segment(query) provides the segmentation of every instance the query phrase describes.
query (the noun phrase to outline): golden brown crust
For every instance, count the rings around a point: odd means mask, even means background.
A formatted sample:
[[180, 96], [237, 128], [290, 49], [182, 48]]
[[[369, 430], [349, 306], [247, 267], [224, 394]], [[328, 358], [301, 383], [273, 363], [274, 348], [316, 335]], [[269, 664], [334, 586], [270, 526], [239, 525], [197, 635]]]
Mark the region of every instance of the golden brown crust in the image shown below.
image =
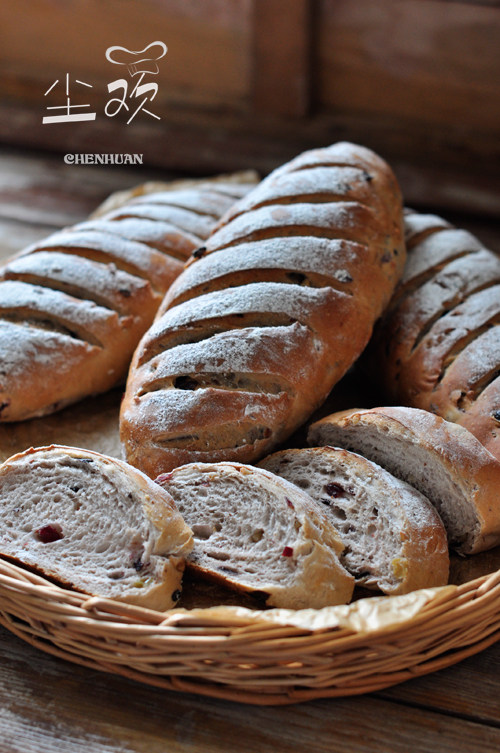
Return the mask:
[[[367, 149], [344, 143], [303, 155], [274, 172], [222, 219], [218, 230], [210, 236], [167, 295], [149, 332], [144, 336], [134, 357], [121, 415], [121, 434], [128, 459], [154, 475], [191, 460], [238, 459], [248, 463], [264, 455], [290, 434], [316, 409], [366, 345], [375, 321], [388, 300], [404, 265], [401, 198], [393, 174], [383, 161]], [[149, 369], [158, 369], [162, 376], [152, 392], [154, 378]], [[234, 342], [241, 344], [243, 357], [234, 357]], [[272, 357], [268, 346], [274, 341]]]
[[[253, 170], [247, 170], [226, 174], [222, 174], [205, 179], [187, 178], [174, 181], [149, 181], [125, 190], [114, 192], [90, 215], [90, 219], [101, 217], [109, 212], [132, 202], [149, 202], [149, 194], [156, 194], [155, 202], [161, 201], [174, 205], [210, 214], [217, 219], [227, 210], [227, 202], [222, 201], [229, 196], [233, 202], [246, 194], [260, 179], [258, 173]], [[199, 191], [201, 187], [213, 190], [205, 191], [200, 195]]]
[[[142, 353], [141, 347], [135, 352], [126, 394], [135, 396], [131, 402], [125, 397], [121, 412], [121, 432], [128, 459], [153, 477], [172, 467], [195, 460], [211, 461], [215, 447], [219, 460], [232, 459], [251, 463], [256, 450], [262, 455], [280, 441], [291, 422], [303, 423], [313, 408], [327, 395], [319, 393], [308, 395], [308, 385], [314, 380], [327, 381], [328, 372], [331, 368], [325, 349], [315, 343], [307, 326], [296, 322], [292, 324], [229, 330], [188, 346], [180, 345], [169, 350], [169, 360], [160, 353], [138, 366]], [[230, 369], [221, 369], [221, 351]]]

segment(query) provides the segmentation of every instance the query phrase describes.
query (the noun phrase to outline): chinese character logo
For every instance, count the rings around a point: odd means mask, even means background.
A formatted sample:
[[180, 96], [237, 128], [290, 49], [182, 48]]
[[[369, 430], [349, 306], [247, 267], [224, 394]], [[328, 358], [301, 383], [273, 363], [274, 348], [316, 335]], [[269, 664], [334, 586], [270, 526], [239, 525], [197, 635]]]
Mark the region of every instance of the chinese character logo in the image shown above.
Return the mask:
[[154, 99], [158, 91], [158, 84], [153, 81], [145, 81], [146, 77], [158, 74], [159, 70], [157, 62], [165, 56], [167, 48], [163, 42], [157, 41], [152, 43], [140, 51], [132, 51], [120, 46], [114, 46], [106, 49], [106, 59], [113, 64], [125, 66], [130, 77], [140, 76], [129, 93], [129, 82], [124, 78], [120, 78], [107, 85], [109, 93], [120, 92], [120, 96], [111, 98], [106, 105], [105, 111], [107, 116], [114, 117], [125, 107], [126, 112], [131, 114], [127, 121], [129, 125], [140, 110], [153, 118], [160, 119], [158, 115], [146, 109], [145, 105]]
[[[119, 78], [107, 84], [108, 93], [115, 95], [105, 105], [105, 114], [109, 117], [114, 117], [123, 110], [128, 114], [127, 125], [131, 123], [140, 111], [160, 121], [159, 116], [147, 108], [158, 92], [158, 83], [149, 79], [159, 74], [158, 62], [166, 55], [167, 47], [162, 41], [154, 41], [138, 52], [119, 46], [111, 46], [105, 51], [106, 59], [112, 64], [124, 66], [130, 80]], [[96, 112], [82, 111], [91, 104], [72, 104], [70, 97], [70, 75], [66, 72], [65, 83], [66, 104], [47, 106], [47, 110], [60, 110], [64, 113], [44, 116], [42, 120], [43, 124], [96, 120]], [[64, 85], [57, 78], [45, 92], [46, 98], [56, 87]], [[93, 88], [92, 84], [75, 79], [75, 84], [85, 87]]]
[[[95, 120], [96, 116], [96, 112], [70, 112], [73, 110], [90, 107], [89, 103], [81, 105], [77, 104], [71, 104], [70, 99], [70, 83], [69, 74], [66, 72], [66, 83], [65, 88], [66, 100], [66, 104], [58, 106], [48, 106], [46, 110], [64, 110], [66, 114], [47, 116], [43, 117], [43, 124], [54, 123]], [[58, 78], [49, 88], [45, 93], [45, 97], [60, 83]], [[92, 85], [76, 79], [75, 82], [82, 86], [93, 88]]]

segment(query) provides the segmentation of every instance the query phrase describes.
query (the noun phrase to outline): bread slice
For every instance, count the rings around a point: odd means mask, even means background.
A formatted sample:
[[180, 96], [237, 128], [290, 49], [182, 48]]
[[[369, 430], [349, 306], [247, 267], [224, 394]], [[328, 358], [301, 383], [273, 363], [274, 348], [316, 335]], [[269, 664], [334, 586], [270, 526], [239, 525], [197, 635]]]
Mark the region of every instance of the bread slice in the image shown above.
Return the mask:
[[195, 545], [187, 564], [200, 573], [238, 590], [257, 594], [266, 600], [266, 605], [287, 608], [318, 608], [350, 601], [355, 581], [340, 564], [338, 557], [344, 548], [336, 530], [305, 492], [264, 470], [241, 464], [221, 462], [217, 463], [190, 463], [158, 477], [157, 482], [172, 495], [183, 517], [193, 530]]
[[436, 507], [447, 529], [450, 545], [463, 555], [478, 552], [500, 544], [500, 507], [498, 503], [498, 491], [500, 487], [500, 463], [468, 430], [421, 409], [402, 407], [381, 407], [368, 410], [345, 411], [328, 416], [309, 427], [308, 442], [313, 445], [336, 444], [358, 452], [378, 463], [395, 475], [408, 482], [428, 497]]
[[193, 544], [191, 532], [182, 519], [171, 497], [140, 472], [122, 462], [91, 451], [53, 445], [23, 452], [12, 457], [0, 466], [0, 554], [32, 569], [63, 585], [88, 594], [115, 599], [159, 610], [169, 609], [180, 596], [180, 587], [185, 558]]
[[303, 489], [322, 507], [338, 530], [346, 546], [341, 558], [342, 564], [356, 577], [356, 584], [392, 595], [405, 593], [420, 588], [446, 585], [450, 566], [445, 528], [432, 504], [421, 494], [374, 463], [354, 453], [331, 446], [278, 451], [262, 461], [259, 466], [279, 475]]

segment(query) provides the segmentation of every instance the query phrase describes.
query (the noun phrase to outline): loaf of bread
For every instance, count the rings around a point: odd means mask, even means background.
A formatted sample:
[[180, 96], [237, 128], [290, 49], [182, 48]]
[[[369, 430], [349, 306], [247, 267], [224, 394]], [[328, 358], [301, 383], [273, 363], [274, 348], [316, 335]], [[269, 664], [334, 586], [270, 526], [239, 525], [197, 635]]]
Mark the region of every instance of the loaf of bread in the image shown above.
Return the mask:
[[151, 328], [144, 336], [134, 356], [121, 413], [121, 435], [127, 459], [153, 477], [182, 464], [194, 461], [234, 460], [249, 463], [269, 452], [307, 419], [366, 346], [374, 323], [389, 299], [404, 266], [405, 252], [402, 234], [402, 200], [391, 169], [370, 150], [350, 144], [342, 143], [306, 153], [272, 173], [231, 210], [170, 289]]
[[391, 402], [425, 409], [466, 427], [500, 460], [500, 259], [498, 255], [484, 248], [480, 241], [466, 231], [455, 228], [439, 217], [421, 214], [408, 210], [405, 219], [408, 257], [402, 280], [376, 333], [371, 351], [374, 367]]
[[498, 500], [500, 485], [500, 462], [466, 429], [423, 410], [404, 407], [382, 407], [369, 410], [345, 411], [328, 416], [312, 425], [309, 430], [308, 441], [312, 446], [333, 444], [357, 452], [386, 468], [391, 473], [409, 483], [430, 499], [438, 511], [448, 532], [449, 544], [463, 555], [478, 552], [500, 544], [500, 505]]
[[158, 477], [157, 483], [173, 497], [179, 510], [192, 529], [195, 543], [186, 565], [198, 573], [238, 590], [255, 594], [269, 606], [298, 609], [303, 608], [316, 608], [348, 602], [352, 595], [354, 579], [339, 562], [339, 555], [344, 548], [336, 530], [325, 514], [306, 493], [288, 482], [261, 469], [241, 464], [223, 462], [211, 464], [195, 463], [185, 465]]
[[193, 546], [192, 533], [177, 510], [171, 496], [139, 471], [122, 462], [91, 451], [59, 446], [49, 446], [15, 455], [0, 466], [0, 555], [32, 569], [64, 586], [92, 595], [115, 599], [162, 611], [173, 606], [179, 597], [185, 558]]
[[447, 537], [442, 521], [430, 501], [408, 484], [399, 480], [375, 463], [355, 453], [329, 446], [279, 451], [269, 456], [258, 465], [280, 476], [306, 491], [324, 510], [346, 545], [340, 561], [355, 578], [356, 584], [366, 588], [379, 590], [389, 595], [407, 593], [417, 589], [444, 585], [448, 583], [449, 561]]
[[50, 413], [88, 395], [103, 392], [125, 379], [133, 352], [143, 334], [151, 324], [167, 288], [181, 271], [186, 260], [195, 249], [202, 244], [222, 214], [248, 190], [248, 185], [202, 183], [189, 189], [134, 196], [128, 202], [96, 218], [56, 233], [24, 250], [0, 269], [0, 349], [2, 353], [0, 372], [0, 421], [16, 421]]

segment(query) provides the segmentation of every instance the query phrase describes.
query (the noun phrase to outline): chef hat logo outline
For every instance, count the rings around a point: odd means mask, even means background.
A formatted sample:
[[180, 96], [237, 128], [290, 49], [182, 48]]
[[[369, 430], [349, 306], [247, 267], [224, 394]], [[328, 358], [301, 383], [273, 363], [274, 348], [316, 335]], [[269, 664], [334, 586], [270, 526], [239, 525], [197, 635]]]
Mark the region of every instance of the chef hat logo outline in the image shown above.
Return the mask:
[[[131, 76], [134, 76], [141, 73], [149, 73], [156, 74], [160, 71], [157, 62], [166, 55], [168, 48], [162, 41], [154, 41], [141, 50], [135, 51], [118, 45], [110, 47], [106, 50], [106, 58], [109, 62], [119, 65], [126, 65]], [[150, 54], [145, 54], [150, 50]]]

